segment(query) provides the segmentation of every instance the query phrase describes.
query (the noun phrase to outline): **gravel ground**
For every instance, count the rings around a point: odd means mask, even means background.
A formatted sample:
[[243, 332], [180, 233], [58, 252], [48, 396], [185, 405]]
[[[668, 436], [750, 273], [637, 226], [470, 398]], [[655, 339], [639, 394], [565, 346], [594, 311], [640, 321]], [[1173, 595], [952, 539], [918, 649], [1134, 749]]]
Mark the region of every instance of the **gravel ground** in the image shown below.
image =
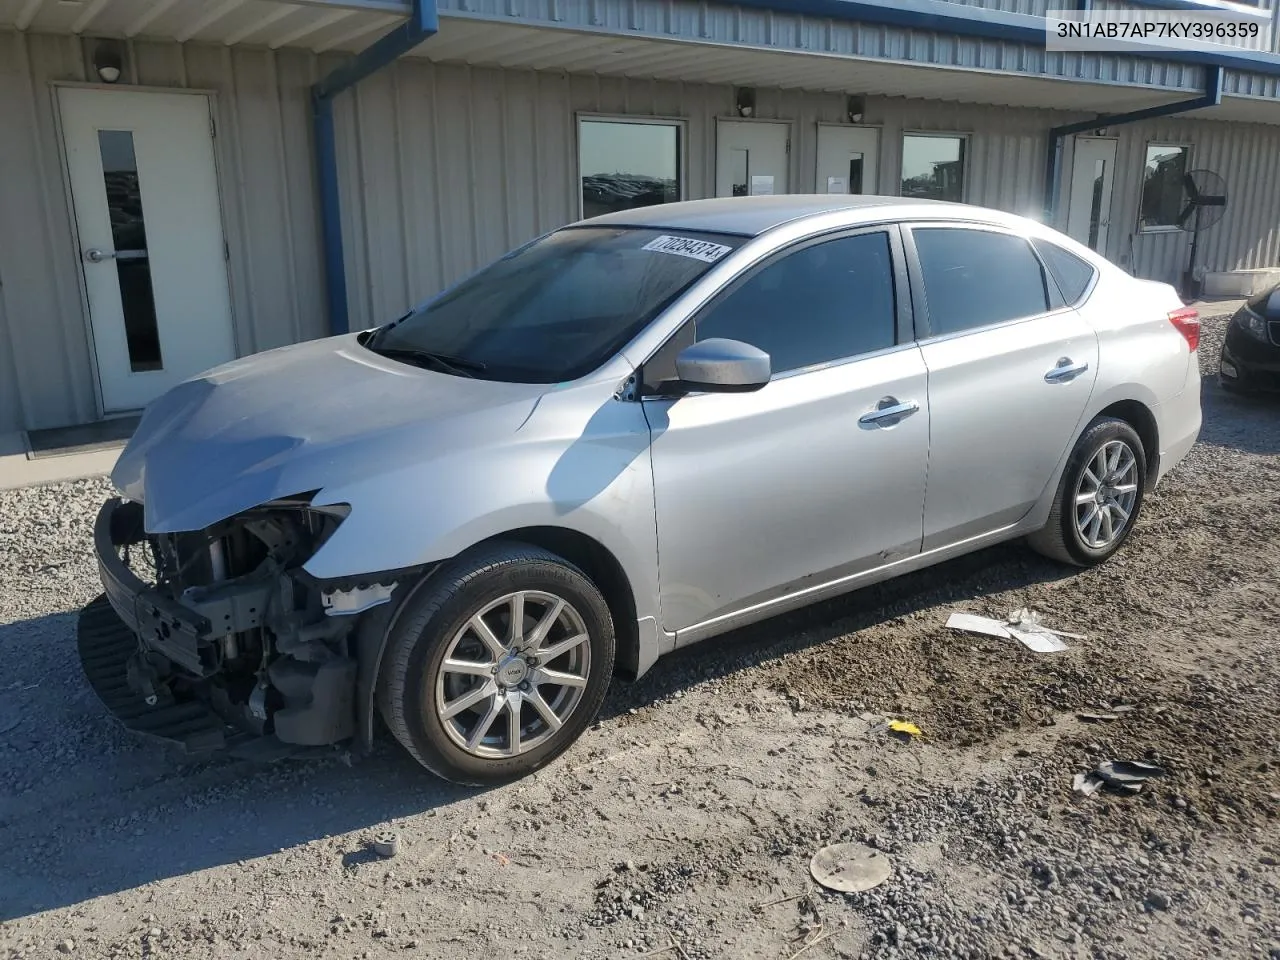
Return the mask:
[[[1280, 557], [1280, 405], [1227, 399], [1207, 380], [1202, 442], [1150, 500], [1139, 530], [1119, 558], [1096, 572], [1066, 572], [1011, 544], [760, 625], [665, 660], [638, 684], [616, 684], [599, 722], [564, 759], [522, 783], [483, 792], [450, 787], [420, 772], [385, 737], [375, 753], [261, 767], [223, 759], [193, 763], [120, 732], [81, 678], [73, 644], [74, 611], [98, 592], [87, 534], [107, 483], [94, 481], [0, 493], [0, 651], [8, 665], [0, 690], [0, 928], [4, 957], [476, 956], [720, 958], [921, 957], [1280, 958], [1280, 664], [1276, 588]], [[998, 616], [1024, 604], [1086, 639], [1053, 656], [942, 628], [953, 608]], [[864, 894], [831, 894], [808, 878], [813, 851], [841, 839], [867, 844], [892, 857], [891, 880]], [[1108, 758], [1156, 760], [1169, 771], [1134, 797], [1072, 795], [1071, 778]], [[908, 744], [887, 738], [878, 717], [907, 717], [925, 732]], [[401, 854], [383, 862], [366, 849], [384, 828], [400, 834]], [[1223, 320], [1207, 321], [1201, 362], [1216, 361]], [[1108, 723], [1078, 719], [1118, 704], [1134, 707]]]

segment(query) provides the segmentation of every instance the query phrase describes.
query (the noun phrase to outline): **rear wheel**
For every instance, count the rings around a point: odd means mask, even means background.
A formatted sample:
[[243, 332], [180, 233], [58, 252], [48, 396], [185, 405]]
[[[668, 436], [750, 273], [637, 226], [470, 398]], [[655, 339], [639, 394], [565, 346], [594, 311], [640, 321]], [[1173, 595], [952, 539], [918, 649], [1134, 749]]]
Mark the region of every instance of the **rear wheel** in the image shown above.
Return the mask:
[[1130, 535], [1140, 513], [1146, 488], [1147, 462], [1140, 438], [1129, 423], [1115, 418], [1099, 417], [1089, 425], [1073, 450], [1063, 474], [1056, 500], [1045, 527], [1028, 539], [1035, 550], [1051, 558], [1079, 566], [1093, 566], [1108, 560]]
[[582, 572], [560, 557], [528, 544], [496, 544], [462, 557], [434, 575], [409, 601], [389, 636], [377, 698], [380, 713], [397, 740], [426, 768], [453, 782], [478, 784], [508, 781], [537, 770], [568, 748], [599, 711], [612, 672], [615, 650], [613, 623], [604, 597]]

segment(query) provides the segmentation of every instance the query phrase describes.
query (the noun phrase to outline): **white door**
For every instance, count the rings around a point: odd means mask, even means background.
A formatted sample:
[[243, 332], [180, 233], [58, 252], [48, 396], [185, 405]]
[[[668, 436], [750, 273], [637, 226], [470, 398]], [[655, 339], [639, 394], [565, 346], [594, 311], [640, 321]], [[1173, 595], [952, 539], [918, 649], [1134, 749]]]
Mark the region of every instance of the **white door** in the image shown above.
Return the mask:
[[818, 129], [816, 192], [820, 194], [879, 194], [878, 181], [879, 130], [874, 128], [829, 124], [819, 124]]
[[789, 192], [789, 145], [790, 123], [768, 121], [735, 121], [719, 120], [717, 124], [716, 160], [717, 164], [716, 197], [727, 197], [784, 194]]
[[208, 98], [200, 95], [59, 87], [58, 100], [104, 412], [136, 410], [181, 381], [235, 357], [232, 323]]
[[1077, 137], [1075, 141], [1069, 200], [1067, 232], [1069, 236], [1099, 252], [1105, 252], [1108, 232], [1117, 142], [1112, 139]]

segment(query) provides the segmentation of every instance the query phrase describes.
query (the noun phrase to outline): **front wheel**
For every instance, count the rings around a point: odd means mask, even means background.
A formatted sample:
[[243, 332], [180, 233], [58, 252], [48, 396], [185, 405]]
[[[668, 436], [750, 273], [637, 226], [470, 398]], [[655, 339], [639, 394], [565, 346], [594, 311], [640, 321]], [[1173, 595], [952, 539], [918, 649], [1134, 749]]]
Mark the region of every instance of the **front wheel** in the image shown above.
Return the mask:
[[466, 784], [492, 784], [519, 778], [547, 764], [571, 745], [599, 711], [611, 676], [615, 653], [614, 629], [608, 606], [597, 588], [579, 569], [556, 555], [526, 544], [493, 544], [436, 572], [411, 598], [392, 629], [378, 685], [378, 710], [398, 741], [421, 764], [445, 779]]
[[1129, 536], [1140, 515], [1147, 480], [1147, 463], [1141, 439], [1131, 425], [1119, 419], [1099, 417], [1090, 424], [1073, 449], [1062, 478], [1055, 503], [1044, 528], [1028, 538], [1032, 547], [1049, 558], [1079, 566], [1095, 566], [1109, 559]]

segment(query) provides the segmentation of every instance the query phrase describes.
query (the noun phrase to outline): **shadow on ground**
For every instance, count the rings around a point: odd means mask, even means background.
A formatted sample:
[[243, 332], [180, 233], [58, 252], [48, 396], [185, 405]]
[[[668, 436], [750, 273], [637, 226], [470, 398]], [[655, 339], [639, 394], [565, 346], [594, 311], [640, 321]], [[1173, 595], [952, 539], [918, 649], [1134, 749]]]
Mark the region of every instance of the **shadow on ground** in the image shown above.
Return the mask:
[[[193, 761], [162, 745], [128, 734], [113, 721], [81, 676], [74, 644], [75, 614], [59, 614], [0, 626], [0, 651], [17, 651], [34, 642], [57, 655], [13, 660], [0, 687], [0, 843], [8, 851], [0, 887], [0, 922], [130, 889], [155, 881], [272, 854], [321, 838], [378, 827], [392, 820], [447, 806], [480, 791], [451, 785], [424, 772], [384, 735], [371, 757], [353, 758], [336, 749], [328, 757], [263, 765], [223, 757]], [[365, 861], [361, 838], [353, 838], [342, 860], [349, 869]]]
[[993, 547], [731, 632], [682, 649], [660, 660], [650, 672], [635, 683], [615, 683], [603, 708], [602, 717], [611, 718], [705, 680], [716, 679], [863, 630], [904, 615], [939, 606], [966, 605], [976, 598], [1025, 586], [1068, 578], [1079, 571], [1045, 560], [1018, 542]]
[[[375, 829], [395, 819], [442, 808], [481, 791], [450, 785], [423, 771], [381, 730], [373, 756], [352, 759], [337, 751], [329, 758], [261, 765], [227, 759], [193, 762], [120, 729], [81, 678], [74, 652], [75, 615], [60, 614], [0, 627], [0, 650], [28, 642], [57, 645], [66, 653], [60, 687], [43, 680], [18, 707], [22, 720], [0, 740], [0, 765], [9, 767], [0, 801], [0, 840], [12, 853], [10, 880], [0, 887], [0, 921], [142, 886], [150, 882], [276, 853], [323, 837]], [[738, 631], [664, 659], [639, 683], [615, 683], [601, 716], [603, 721], [708, 678], [724, 675], [936, 603], [973, 598], [1023, 577], [1027, 583], [1060, 577], [1066, 572], [1014, 546], [986, 551]], [[341, 858], [348, 869], [374, 859], [355, 839]], [[25, 678], [18, 672], [10, 689], [20, 692]]]
[[1202, 444], [1260, 455], [1280, 455], [1280, 430], [1275, 429], [1280, 416], [1280, 395], [1257, 395], [1241, 396], [1225, 392], [1218, 383], [1216, 377], [1206, 377], [1202, 383], [1202, 399], [1203, 423], [1199, 439]]

